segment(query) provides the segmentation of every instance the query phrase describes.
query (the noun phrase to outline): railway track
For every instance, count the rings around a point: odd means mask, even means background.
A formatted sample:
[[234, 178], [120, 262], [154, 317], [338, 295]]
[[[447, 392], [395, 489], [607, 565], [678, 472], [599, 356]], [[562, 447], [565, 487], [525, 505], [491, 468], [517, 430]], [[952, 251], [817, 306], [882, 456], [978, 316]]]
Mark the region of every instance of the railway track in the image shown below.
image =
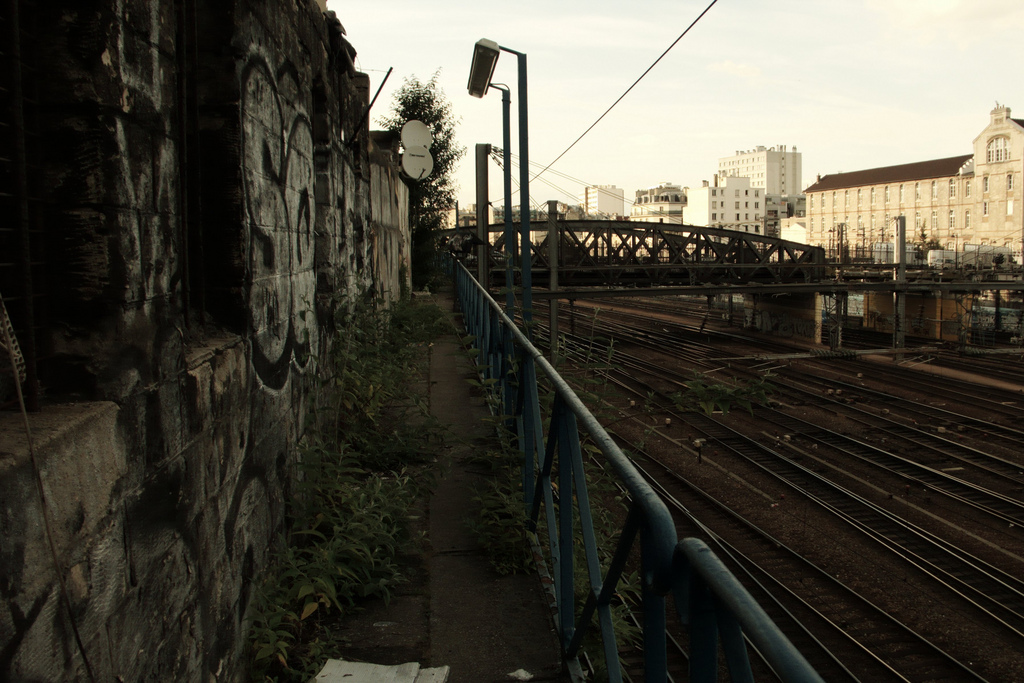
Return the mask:
[[[934, 591], [943, 591], [947, 600], [986, 628], [999, 630], [1001, 637], [1019, 643], [1024, 636], [1024, 585], [1016, 577], [962, 551], [957, 545], [914, 525], [795, 462], [790, 457], [699, 413], [677, 414], [658, 401], [675, 384], [694, 377], [668, 367], [674, 363], [651, 361], [653, 351], [709, 374], [726, 369], [728, 374], [759, 373], [750, 361], [729, 357], [727, 346], [743, 344], [743, 336], [730, 334], [726, 344], [718, 344], [717, 331], [631, 314], [624, 317], [606, 310], [589, 326], [591, 335], [607, 338], [615, 348], [615, 361], [623, 373], [614, 380], [632, 384], [636, 401], [655, 401], [650, 409], [699, 434], [719, 448], [774, 479], [838, 519], [897, 561], [909, 564]], [[756, 410], [757, 418], [799, 440], [829, 449], [883, 470], [896, 480], [912, 478], [915, 484], [937, 492], [941, 487], [957, 489], [949, 498], [1006, 524], [1018, 524], [1024, 517], [1019, 500], [974, 482], [966, 482], [927, 464], [942, 460], [977, 471], [979, 476], [1004, 483], [991, 487], [1012, 492], [1021, 487], [1023, 466], [1012, 459], [1000, 458], [960, 442], [979, 434], [999, 431], [1000, 438], [1020, 440], [1013, 430], [1014, 401], [999, 401], [1003, 426], [919, 402], [907, 402], [850, 381], [816, 378], [812, 370], [776, 369], [773, 379], [789, 395], [860, 421], [865, 429], [906, 445], [898, 450], [908, 458], [892, 460], [871, 445], [840, 435], [780, 411]], [[923, 669], [906, 680], [968, 680], [958, 673], [944, 678]], [[913, 421], [946, 427], [949, 438], [913, 425]], [[632, 358], [624, 349], [634, 344], [647, 349], [648, 359]], [[842, 399], [830, 401], [821, 398], [828, 388], [839, 389]], [[588, 339], [593, 353], [602, 356], [601, 340]], [[657, 387], [636, 385], [648, 373]], [[859, 680], [896, 680], [873, 674]], [[876, 645], [864, 645], [868, 651], [879, 652]], [[743, 562], [737, 558], [735, 570], [739, 572]], [[851, 375], [858, 366], [843, 369]], [[575, 341], [567, 335], [570, 351]]]

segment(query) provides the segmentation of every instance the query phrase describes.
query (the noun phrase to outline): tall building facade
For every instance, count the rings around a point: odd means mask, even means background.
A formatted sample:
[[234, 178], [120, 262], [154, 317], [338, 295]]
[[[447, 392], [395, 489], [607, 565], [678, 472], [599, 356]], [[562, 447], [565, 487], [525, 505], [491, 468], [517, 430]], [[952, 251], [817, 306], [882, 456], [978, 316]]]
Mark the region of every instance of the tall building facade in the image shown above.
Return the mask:
[[745, 177], [716, 177], [713, 183], [704, 180], [703, 186], [698, 188], [686, 188], [687, 204], [683, 211], [683, 222], [690, 225], [718, 227], [765, 235], [766, 206], [764, 189], [753, 187], [752, 179]]
[[780, 195], [798, 195], [802, 189], [802, 156], [795, 146], [790, 149], [785, 144], [775, 147], [767, 148], [759, 146], [751, 150], [737, 152], [732, 156], [720, 158], [718, 164], [719, 177], [744, 177], [751, 179], [751, 187], [761, 189], [764, 193]]
[[630, 212], [630, 220], [639, 221], [672, 223], [681, 224], [683, 220], [683, 208], [687, 202], [686, 192], [681, 186], [669, 183], [663, 183], [658, 186], [637, 190], [635, 194], [635, 200]]
[[966, 243], [1002, 246], [1020, 252], [1024, 235], [1021, 182], [1024, 171], [1024, 120], [1011, 118], [1010, 108], [998, 105], [990, 113], [990, 122], [974, 140], [971, 154], [820, 177], [806, 190], [808, 242], [814, 245], [834, 248], [841, 242], [851, 249], [869, 249], [872, 243], [891, 241], [893, 220], [901, 215], [906, 217], [908, 242], [927, 242], [953, 250]]
[[585, 188], [580, 196], [580, 203], [586, 215], [595, 217], [610, 218], [624, 215], [624, 190], [613, 185], [594, 185]]

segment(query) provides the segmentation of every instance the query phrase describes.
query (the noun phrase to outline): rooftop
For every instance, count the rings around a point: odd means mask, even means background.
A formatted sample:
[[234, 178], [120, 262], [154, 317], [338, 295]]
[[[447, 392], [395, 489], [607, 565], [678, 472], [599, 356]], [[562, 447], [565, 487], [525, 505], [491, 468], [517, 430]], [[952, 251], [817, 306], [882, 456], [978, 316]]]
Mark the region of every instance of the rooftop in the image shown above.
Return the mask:
[[964, 164], [973, 159], [973, 153], [951, 157], [844, 173], [830, 174], [820, 178], [804, 192], [816, 192], [844, 188], [929, 179], [957, 175]]

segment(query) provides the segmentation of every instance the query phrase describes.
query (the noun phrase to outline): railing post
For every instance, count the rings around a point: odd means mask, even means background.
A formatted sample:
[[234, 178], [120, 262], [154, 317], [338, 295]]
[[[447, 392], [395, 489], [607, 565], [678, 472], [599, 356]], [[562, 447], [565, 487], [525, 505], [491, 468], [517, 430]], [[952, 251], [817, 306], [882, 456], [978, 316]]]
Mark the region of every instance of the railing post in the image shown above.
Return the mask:
[[[557, 292], [559, 287], [558, 276], [559, 242], [558, 203], [555, 199], [547, 201], [548, 209], [548, 216], [547, 220], [548, 232], [549, 287], [550, 292]], [[557, 298], [550, 298], [549, 303], [549, 358], [552, 365], [556, 365], [557, 361], [559, 332], [558, 327], [558, 317], [559, 303]]]
[[702, 577], [691, 572], [689, 589], [690, 637], [690, 650], [689, 654], [690, 682], [695, 683], [716, 683], [718, 667], [718, 626], [711, 592]]
[[641, 564], [643, 615], [644, 630], [643, 634], [646, 683], [664, 683], [667, 679], [667, 648], [665, 602], [664, 596], [658, 592], [647, 578], [653, 560], [651, 550], [659, 539], [652, 538], [648, 529], [642, 526], [640, 531], [641, 553]]

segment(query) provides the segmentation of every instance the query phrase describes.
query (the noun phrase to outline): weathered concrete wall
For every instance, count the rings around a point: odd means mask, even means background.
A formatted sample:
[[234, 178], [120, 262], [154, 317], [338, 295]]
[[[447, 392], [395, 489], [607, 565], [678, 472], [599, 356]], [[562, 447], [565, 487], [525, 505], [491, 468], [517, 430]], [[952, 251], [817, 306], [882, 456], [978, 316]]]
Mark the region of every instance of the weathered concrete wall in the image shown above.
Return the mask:
[[[958, 306], [954, 296], [937, 296], [917, 294], [907, 294], [905, 308], [906, 320], [905, 334], [945, 341], [957, 341], [959, 335]], [[892, 334], [895, 315], [893, 295], [881, 293], [864, 293], [864, 328]], [[965, 301], [966, 308], [961, 312], [965, 322], [969, 321], [973, 298], [968, 297]]]
[[815, 295], [790, 294], [779, 296], [744, 295], [744, 325], [765, 333], [787, 338], [797, 337], [818, 342], [821, 334], [820, 309], [816, 309]]
[[367, 79], [351, 71], [346, 44], [313, 0], [221, 0], [209, 4], [167, 0], [58, 0], [47, 4], [37, 39], [48, 44], [39, 80], [46, 148], [50, 309], [48, 407], [30, 417], [32, 446], [18, 416], [0, 416], [0, 595], [0, 680], [234, 680], [243, 676], [244, 614], [282, 516], [290, 469], [306, 411], [312, 359], [330, 347], [334, 305], [365, 290], [393, 296], [408, 285], [408, 190], [384, 156], [371, 159], [365, 130], [355, 130], [367, 101]]

